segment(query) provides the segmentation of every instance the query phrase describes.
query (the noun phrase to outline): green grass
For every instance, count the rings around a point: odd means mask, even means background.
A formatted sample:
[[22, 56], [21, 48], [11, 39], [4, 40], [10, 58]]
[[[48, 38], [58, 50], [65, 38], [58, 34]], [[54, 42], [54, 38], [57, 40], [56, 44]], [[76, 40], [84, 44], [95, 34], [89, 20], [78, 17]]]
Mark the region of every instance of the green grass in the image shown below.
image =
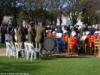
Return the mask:
[[5, 72], [18, 73], [29, 73], [31, 75], [100, 75], [100, 58], [95, 57], [83, 58], [52, 58], [40, 60], [34, 60], [31, 62], [32, 61], [28, 61], [23, 58], [16, 59], [12, 57], [10, 59], [7, 57], [0, 57], [0, 72], [4, 72], [5, 74]]
[[1, 43], [0, 44], [0, 48], [6, 48], [6, 45]]

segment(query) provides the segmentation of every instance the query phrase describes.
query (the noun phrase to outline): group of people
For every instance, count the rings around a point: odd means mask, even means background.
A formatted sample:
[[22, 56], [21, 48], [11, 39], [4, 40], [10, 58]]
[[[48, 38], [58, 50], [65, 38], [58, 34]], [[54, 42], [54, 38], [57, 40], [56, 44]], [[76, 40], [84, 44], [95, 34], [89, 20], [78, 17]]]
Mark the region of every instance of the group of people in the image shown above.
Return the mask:
[[[42, 26], [42, 24], [34, 25], [34, 23], [30, 23], [29, 25], [23, 26], [18, 26], [14, 27], [1, 25], [0, 28], [1, 42], [4, 43], [6, 41], [11, 41], [12, 43], [17, 42], [22, 43], [20, 44], [22, 48], [23, 47], [23, 43], [27, 41], [28, 42], [33, 43], [34, 46], [39, 49], [42, 49], [43, 46], [42, 45], [45, 38], [51, 38], [56, 41], [56, 45], [59, 52], [65, 52], [69, 51], [69, 45], [71, 48], [72, 49], [71, 53], [72, 55], [72, 52], [78, 52], [82, 53], [86, 52], [82, 49], [84, 49], [83, 46], [83, 40], [88, 48], [89, 46], [90, 48], [89, 39], [100, 39], [100, 25], [90, 25], [92, 26], [85, 25], [81, 26], [77, 25], [72, 26], [70, 25], [60, 26], [50, 25]], [[72, 42], [71, 45], [70, 45], [69, 41]], [[92, 46], [93, 48], [93, 43]]]
[[[50, 26], [52, 27], [48, 26], [46, 28], [46, 37], [50, 37], [54, 39], [54, 41], [55, 39], [58, 47], [58, 49], [62, 52], [66, 52], [66, 50], [68, 54], [81, 53], [86, 53], [93, 54], [94, 52], [93, 47], [94, 49], [94, 40], [98, 39], [99, 41], [100, 39], [100, 25], [91, 25], [93, 26], [84, 25], [80, 27], [79, 25], [73, 25], [75, 26], [66, 25], [68, 26], [56, 27], [54, 30], [54, 27]], [[91, 48], [93, 50], [90, 50]], [[91, 39], [91, 43], [90, 41]], [[90, 49], [88, 49], [89, 47]]]
[[1, 25], [0, 28], [1, 39], [1, 43], [10, 42], [13, 44], [16, 42], [20, 43], [20, 47], [23, 48], [24, 46], [24, 42], [28, 42], [34, 44], [37, 48], [41, 48], [41, 44], [44, 32], [44, 28], [40, 23], [39, 25], [35, 27], [34, 23], [31, 23], [27, 26], [23, 26], [25, 27], [21, 26], [12, 27], [10, 26], [5, 26]]

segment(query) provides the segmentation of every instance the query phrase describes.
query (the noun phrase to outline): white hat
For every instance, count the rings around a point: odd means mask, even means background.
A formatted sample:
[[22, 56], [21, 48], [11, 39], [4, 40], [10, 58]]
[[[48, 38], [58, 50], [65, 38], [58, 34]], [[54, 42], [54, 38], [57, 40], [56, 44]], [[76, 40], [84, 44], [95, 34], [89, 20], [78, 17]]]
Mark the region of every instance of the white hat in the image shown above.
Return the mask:
[[52, 34], [55, 34], [57, 32], [53, 31]]
[[63, 33], [67, 33], [66, 29], [65, 31], [64, 29]]
[[85, 35], [85, 32], [83, 32], [83, 35]]
[[47, 34], [48, 30], [46, 30], [46, 32]]
[[91, 32], [87, 31], [86, 34], [87, 35]]
[[97, 34], [100, 33], [100, 31], [97, 31], [93, 34]]
[[56, 34], [57, 38], [61, 38], [62, 37], [62, 33], [58, 33]]
[[72, 31], [71, 35], [74, 36], [76, 35], [76, 32], [74, 31]]

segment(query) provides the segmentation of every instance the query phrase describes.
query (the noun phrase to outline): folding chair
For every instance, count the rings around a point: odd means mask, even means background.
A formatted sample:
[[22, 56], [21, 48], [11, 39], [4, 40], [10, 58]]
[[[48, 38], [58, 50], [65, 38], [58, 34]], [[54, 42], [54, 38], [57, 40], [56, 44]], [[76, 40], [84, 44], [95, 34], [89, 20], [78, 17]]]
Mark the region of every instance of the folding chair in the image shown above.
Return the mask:
[[6, 56], [10, 57], [11, 53], [10, 55], [11, 52], [13, 55], [13, 52], [15, 57], [16, 55], [16, 50], [14, 46], [10, 46], [12, 45], [8, 42], [6, 42]]
[[97, 50], [100, 50], [100, 41], [97, 39], [95, 39], [94, 42], [94, 55], [97, 55]]
[[25, 56], [28, 61], [29, 58], [31, 54], [31, 62], [35, 51], [35, 50], [32, 44], [27, 42], [24, 43], [25, 51]]
[[25, 52], [25, 57], [28, 61], [28, 57], [27, 56], [29, 55], [27, 54], [29, 50], [28, 49], [28, 43], [26, 42], [24, 42], [24, 46]]
[[30, 55], [30, 60], [32, 61], [34, 55], [34, 59], [37, 59], [37, 53], [39, 53], [39, 57], [41, 57], [41, 53], [40, 50], [39, 50], [35, 48], [34, 47], [32, 43], [24, 43], [25, 47], [26, 58], [28, 61]]
[[20, 57], [18, 56], [20, 51], [21, 53], [22, 51], [22, 57], [24, 57], [24, 49], [22, 49], [20, 45], [22, 44], [20, 43], [16, 43], [15, 41], [15, 45], [16, 53], [16, 58]]
[[72, 43], [71, 39], [68, 38], [67, 47], [67, 53], [68, 55], [72, 55], [73, 54], [73, 50], [72, 46], [73, 42]]

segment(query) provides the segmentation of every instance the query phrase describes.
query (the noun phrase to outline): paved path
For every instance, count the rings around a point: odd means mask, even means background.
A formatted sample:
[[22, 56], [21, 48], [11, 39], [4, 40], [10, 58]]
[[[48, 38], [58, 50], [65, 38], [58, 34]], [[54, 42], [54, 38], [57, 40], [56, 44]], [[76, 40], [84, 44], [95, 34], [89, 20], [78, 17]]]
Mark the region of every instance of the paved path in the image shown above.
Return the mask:
[[6, 49], [4, 48], [0, 48], [0, 56], [5, 56], [6, 53]]

